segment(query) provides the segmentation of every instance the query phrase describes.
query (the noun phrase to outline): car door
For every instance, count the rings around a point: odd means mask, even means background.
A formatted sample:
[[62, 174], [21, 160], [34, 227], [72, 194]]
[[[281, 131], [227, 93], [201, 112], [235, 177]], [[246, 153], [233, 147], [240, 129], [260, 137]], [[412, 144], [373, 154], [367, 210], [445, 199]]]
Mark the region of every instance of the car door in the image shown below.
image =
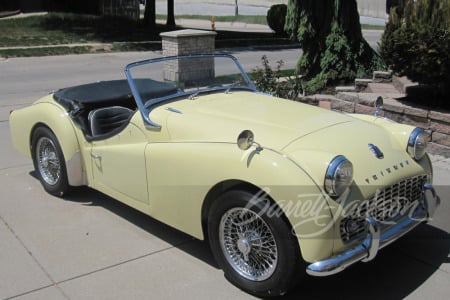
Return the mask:
[[93, 141], [91, 153], [93, 180], [93, 187], [98, 190], [132, 206], [149, 203], [147, 184], [147, 176], [145, 160], [145, 148], [147, 144], [146, 137], [139, 127], [130, 122], [124, 130], [113, 136], [102, 140]]

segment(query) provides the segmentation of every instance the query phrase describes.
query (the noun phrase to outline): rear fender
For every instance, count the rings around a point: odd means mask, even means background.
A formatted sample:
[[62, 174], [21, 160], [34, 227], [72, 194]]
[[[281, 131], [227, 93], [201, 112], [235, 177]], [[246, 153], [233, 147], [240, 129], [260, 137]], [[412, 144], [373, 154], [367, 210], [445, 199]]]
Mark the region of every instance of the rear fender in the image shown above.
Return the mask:
[[34, 130], [40, 126], [48, 127], [56, 136], [62, 149], [66, 164], [68, 179], [70, 186], [77, 186], [84, 185], [86, 182], [83, 170], [83, 161], [75, 128], [70, 118], [65, 110], [52, 100], [48, 102], [42, 101], [52, 96], [48, 96], [37, 102], [34, 105], [13, 111], [10, 116], [10, 126], [12, 141], [15, 148], [19, 152], [32, 159], [31, 148], [31, 141]]

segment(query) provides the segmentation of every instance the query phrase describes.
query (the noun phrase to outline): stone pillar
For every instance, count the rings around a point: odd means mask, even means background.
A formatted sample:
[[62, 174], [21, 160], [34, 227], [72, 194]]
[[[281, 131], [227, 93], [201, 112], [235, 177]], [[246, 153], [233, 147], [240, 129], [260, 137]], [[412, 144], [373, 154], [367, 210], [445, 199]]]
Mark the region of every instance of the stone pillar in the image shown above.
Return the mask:
[[[213, 31], [195, 30], [188, 29], [161, 33], [163, 56], [176, 56], [198, 54], [212, 54], [215, 50], [215, 37], [217, 33]], [[164, 79], [179, 82], [184, 82], [187, 88], [190, 84], [194, 85], [194, 81], [200, 81], [214, 77], [214, 58], [198, 58], [200, 59], [176, 60], [166, 62], [164, 66]]]

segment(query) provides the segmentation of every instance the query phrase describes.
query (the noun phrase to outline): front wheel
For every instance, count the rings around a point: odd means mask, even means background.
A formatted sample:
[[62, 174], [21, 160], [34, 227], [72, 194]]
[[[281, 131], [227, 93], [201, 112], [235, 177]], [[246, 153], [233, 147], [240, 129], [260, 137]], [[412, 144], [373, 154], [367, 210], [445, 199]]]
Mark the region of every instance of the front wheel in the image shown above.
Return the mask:
[[67, 193], [69, 189], [68, 180], [64, 156], [58, 141], [56, 137], [52, 131], [46, 127], [39, 127], [34, 130], [32, 137], [31, 148], [33, 162], [38, 178], [46, 191], [51, 194], [60, 197]]
[[301, 260], [299, 246], [290, 226], [284, 216], [274, 213], [275, 209], [267, 209], [273, 204], [268, 200], [256, 200], [253, 194], [243, 191], [231, 191], [222, 195], [213, 205], [210, 212], [208, 222], [208, 233], [211, 248], [216, 260], [230, 282], [247, 292], [260, 297], [280, 296], [289, 291], [295, 284], [304, 271]]

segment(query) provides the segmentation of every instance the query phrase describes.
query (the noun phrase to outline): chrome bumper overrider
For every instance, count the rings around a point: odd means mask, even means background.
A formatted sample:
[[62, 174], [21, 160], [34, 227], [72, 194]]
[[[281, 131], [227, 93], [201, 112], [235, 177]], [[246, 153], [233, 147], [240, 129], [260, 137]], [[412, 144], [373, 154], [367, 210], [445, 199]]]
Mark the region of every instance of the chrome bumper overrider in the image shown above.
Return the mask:
[[382, 232], [380, 231], [380, 227], [374, 217], [366, 217], [366, 225], [368, 229], [368, 234], [366, 238], [362, 243], [335, 256], [329, 258], [325, 260], [316, 262], [309, 265], [306, 270], [309, 275], [318, 276], [329, 276], [340, 272], [349, 266], [360, 261], [367, 262], [373, 260], [380, 249], [388, 245], [414, 228], [421, 223], [428, 220], [433, 216], [436, 209], [440, 203], [440, 198], [436, 193], [434, 188], [431, 184], [426, 183], [423, 188], [423, 196], [422, 205], [419, 205], [413, 213], [409, 217], [404, 219], [392, 227]]

